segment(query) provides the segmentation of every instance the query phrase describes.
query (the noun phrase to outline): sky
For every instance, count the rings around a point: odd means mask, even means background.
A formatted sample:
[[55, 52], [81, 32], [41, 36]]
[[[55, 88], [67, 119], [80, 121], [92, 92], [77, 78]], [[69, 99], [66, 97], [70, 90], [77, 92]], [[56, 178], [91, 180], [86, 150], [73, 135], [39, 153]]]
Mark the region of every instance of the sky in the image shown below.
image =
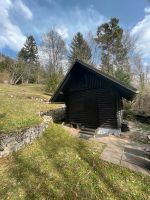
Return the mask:
[[55, 27], [59, 34], [61, 34], [63, 38], [69, 46], [74, 35], [78, 32], [82, 32], [84, 36], [91, 31], [95, 35], [98, 26], [107, 21], [112, 17], [117, 17], [120, 21], [120, 25], [126, 30], [130, 32], [132, 36], [136, 38], [137, 44], [137, 48], [141, 53], [145, 60], [150, 60], [150, 1], [146, 0], [81, 0], [13, 0], [0, 0], [0, 52], [7, 55], [11, 57], [15, 57], [18, 51], [22, 48], [27, 36], [32, 34], [35, 38], [39, 46], [42, 36], [42, 34], [47, 32], [51, 27]]

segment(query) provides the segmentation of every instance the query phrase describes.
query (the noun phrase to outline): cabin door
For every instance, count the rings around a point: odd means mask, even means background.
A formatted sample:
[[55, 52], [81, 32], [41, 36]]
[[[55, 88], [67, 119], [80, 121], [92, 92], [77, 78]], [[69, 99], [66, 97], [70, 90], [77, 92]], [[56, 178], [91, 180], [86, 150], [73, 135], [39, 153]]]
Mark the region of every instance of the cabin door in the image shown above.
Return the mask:
[[93, 94], [93, 92], [87, 92], [85, 100], [85, 106], [84, 104], [86, 116], [86, 126], [87, 128], [91, 128], [96, 129], [98, 126], [98, 109], [96, 96], [97, 95]]

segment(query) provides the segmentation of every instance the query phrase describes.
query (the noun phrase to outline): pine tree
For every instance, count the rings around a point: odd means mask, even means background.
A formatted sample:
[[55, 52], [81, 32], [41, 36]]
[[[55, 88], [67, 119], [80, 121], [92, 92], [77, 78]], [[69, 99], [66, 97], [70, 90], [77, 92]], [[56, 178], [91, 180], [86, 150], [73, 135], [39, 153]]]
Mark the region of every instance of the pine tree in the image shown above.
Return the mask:
[[24, 46], [18, 54], [18, 57], [26, 62], [26, 63], [35, 64], [38, 62], [38, 50], [36, 42], [33, 36], [31, 35], [29, 36], [28, 36], [24, 45]]
[[123, 36], [123, 30], [119, 25], [119, 20], [115, 18], [113, 18], [107, 23], [105, 23], [98, 27], [97, 32], [97, 36], [96, 41], [101, 51], [101, 67], [102, 71], [114, 76], [119, 79], [127, 83], [131, 82], [130, 81], [130, 66], [128, 60], [128, 52], [124, 45], [123, 44], [122, 40]]
[[92, 56], [90, 47], [89, 46], [85, 39], [84, 39], [82, 34], [79, 31], [74, 37], [71, 44], [71, 48], [69, 58], [70, 63], [72, 63], [77, 59], [78, 59], [85, 62], [90, 63], [91, 59]]
[[35, 40], [33, 36], [32, 35], [28, 36], [25, 43], [23, 48], [22, 48], [18, 54], [18, 58], [19, 60], [24, 62], [26, 65], [27, 70], [26, 74], [26, 78], [24, 78], [28, 81], [26, 82], [33, 82], [37, 81], [38, 73], [39, 69], [38, 56], [38, 48]]

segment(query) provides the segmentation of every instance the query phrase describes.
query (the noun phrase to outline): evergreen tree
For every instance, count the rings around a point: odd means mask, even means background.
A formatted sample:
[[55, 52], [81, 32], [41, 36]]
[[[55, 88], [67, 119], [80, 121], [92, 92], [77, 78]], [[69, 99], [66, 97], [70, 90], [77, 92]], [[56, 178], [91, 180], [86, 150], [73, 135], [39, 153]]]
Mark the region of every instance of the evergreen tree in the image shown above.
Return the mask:
[[24, 78], [26, 81], [27, 82], [38, 82], [39, 72], [38, 54], [38, 48], [35, 40], [33, 36], [31, 35], [29, 36], [28, 36], [25, 43], [23, 48], [22, 48], [18, 54], [18, 57], [19, 61], [23, 61], [26, 65], [26, 70], [25, 68], [26, 73], [24, 74]]
[[36, 42], [33, 36], [31, 35], [29, 36], [28, 36], [24, 45], [24, 46], [18, 54], [18, 58], [24, 61], [29, 64], [37, 64], [38, 62], [38, 50]]
[[91, 52], [91, 50], [88, 44], [85, 39], [84, 39], [82, 34], [79, 31], [74, 37], [71, 44], [71, 48], [69, 57], [69, 61], [72, 63], [77, 59], [78, 59], [85, 62], [90, 63], [92, 55]]
[[122, 41], [123, 37], [123, 30], [119, 25], [119, 20], [115, 18], [113, 18], [107, 23], [105, 23], [98, 27], [96, 41], [99, 46], [99, 47], [101, 50], [101, 67], [102, 71], [114, 76], [119, 79], [127, 83], [131, 82], [130, 81], [130, 66], [128, 60], [128, 51], [126, 47], [124, 46]]

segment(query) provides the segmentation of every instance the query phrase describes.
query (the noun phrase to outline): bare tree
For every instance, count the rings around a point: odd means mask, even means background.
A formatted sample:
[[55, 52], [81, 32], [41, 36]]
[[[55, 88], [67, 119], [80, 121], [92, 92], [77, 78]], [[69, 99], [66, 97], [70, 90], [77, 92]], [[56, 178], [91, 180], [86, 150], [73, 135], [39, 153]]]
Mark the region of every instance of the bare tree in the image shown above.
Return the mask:
[[131, 36], [130, 32], [126, 31], [124, 31], [123, 34], [122, 41], [123, 45], [127, 52], [128, 59], [131, 60], [132, 60], [132, 59], [134, 56], [136, 47], [136, 43], [137, 39], [135, 37]]
[[95, 40], [94, 36], [92, 32], [89, 32], [87, 36], [87, 41], [91, 49], [92, 55], [91, 59], [91, 63], [95, 66], [99, 66], [101, 61], [100, 60], [100, 50], [98, 45]]
[[142, 58], [141, 58], [140, 54], [136, 54], [134, 57], [133, 61], [134, 67], [134, 71], [137, 77], [137, 78], [139, 85], [139, 90], [142, 92], [144, 90], [145, 86], [145, 78], [144, 67], [142, 62]]
[[150, 64], [146, 64], [145, 67], [145, 81], [147, 89], [150, 89], [149, 86], [150, 88]]
[[9, 68], [10, 84], [14, 85], [18, 83], [18, 82], [22, 82], [22, 79], [24, 75], [26, 72], [27, 67], [23, 62], [19, 62], [17, 61], [13, 63], [9, 66]]
[[61, 69], [66, 55], [66, 48], [65, 43], [62, 37], [58, 33], [55, 29], [51, 28], [46, 34], [43, 34], [42, 41], [42, 46], [41, 51], [42, 49], [42, 54], [45, 54], [46, 56], [47, 65], [49, 74], [55, 73]]

